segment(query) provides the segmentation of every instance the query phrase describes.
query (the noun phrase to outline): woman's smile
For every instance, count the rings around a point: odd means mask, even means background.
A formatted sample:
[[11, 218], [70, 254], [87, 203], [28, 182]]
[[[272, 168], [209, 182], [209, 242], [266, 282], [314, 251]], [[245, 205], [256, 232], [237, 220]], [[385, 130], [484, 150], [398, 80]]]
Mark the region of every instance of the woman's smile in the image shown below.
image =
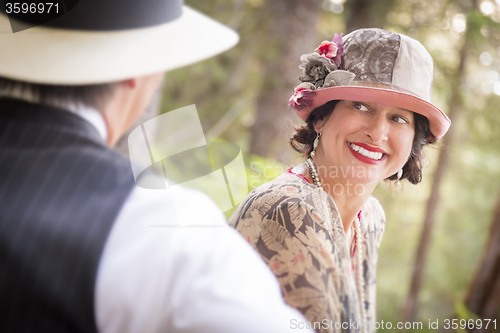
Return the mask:
[[352, 154], [358, 159], [363, 162], [371, 164], [376, 164], [386, 159], [388, 155], [382, 148], [372, 147], [366, 144], [357, 142], [356, 143], [352, 142], [347, 142], [348, 147], [349, 147]]

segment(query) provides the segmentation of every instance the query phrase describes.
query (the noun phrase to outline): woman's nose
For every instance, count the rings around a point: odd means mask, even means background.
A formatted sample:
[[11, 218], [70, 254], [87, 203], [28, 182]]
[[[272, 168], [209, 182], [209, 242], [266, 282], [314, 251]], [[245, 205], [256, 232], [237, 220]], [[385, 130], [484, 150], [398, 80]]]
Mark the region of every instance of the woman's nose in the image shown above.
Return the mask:
[[364, 131], [366, 136], [368, 137], [371, 142], [375, 144], [379, 144], [387, 140], [388, 138], [389, 125], [385, 117], [381, 115], [377, 115], [369, 119]]

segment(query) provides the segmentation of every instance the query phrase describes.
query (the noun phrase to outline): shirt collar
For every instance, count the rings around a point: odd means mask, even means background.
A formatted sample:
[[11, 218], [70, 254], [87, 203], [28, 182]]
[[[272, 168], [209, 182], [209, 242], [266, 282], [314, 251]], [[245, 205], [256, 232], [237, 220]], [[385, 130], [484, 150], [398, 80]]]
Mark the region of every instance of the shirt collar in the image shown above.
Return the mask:
[[103, 116], [99, 111], [94, 108], [86, 106], [79, 104], [71, 104], [66, 106], [63, 108], [79, 116], [87, 121], [93, 125], [99, 133], [105, 142], [108, 135], [107, 126]]

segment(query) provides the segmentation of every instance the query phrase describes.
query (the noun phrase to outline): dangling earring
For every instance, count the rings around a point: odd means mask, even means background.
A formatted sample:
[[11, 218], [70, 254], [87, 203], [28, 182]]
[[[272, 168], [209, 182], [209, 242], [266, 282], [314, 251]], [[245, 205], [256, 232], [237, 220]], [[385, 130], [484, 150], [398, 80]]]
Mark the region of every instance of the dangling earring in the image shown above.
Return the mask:
[[313, 143], [313, 149], [310, 154], [310, 157], [314, 157], [315, 156], [315, 152], [317, 147], [319, 143], [319, 139], [321, 135], [321, 133], [317, 133], [317, 137], [315, 139]]
[[397, 181], [395, 182], [395, 186], [399, 186], [401, 184], [400, 180], [402, 176], [403, 172], [403, 169], [402, 168], [398, 171], [397, 176]]

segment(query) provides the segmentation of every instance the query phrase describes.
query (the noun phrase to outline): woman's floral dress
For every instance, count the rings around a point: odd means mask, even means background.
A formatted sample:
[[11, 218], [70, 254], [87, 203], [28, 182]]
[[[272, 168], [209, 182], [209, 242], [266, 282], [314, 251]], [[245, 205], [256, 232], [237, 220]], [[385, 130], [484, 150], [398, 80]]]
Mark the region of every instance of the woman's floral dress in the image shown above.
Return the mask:
[[[360, 318], [360, 309], [355, 276], [357, 260], [352, 259], [340, 217], [332, 198], [321, 189], [294, 174], [287, 172], [275, 179], [255, 189], [245, 198], [229, 221], [257, 251], [266, 262], [279, 280], [284, 298], [287, 303], [302, 312], [311, 326], [321, 332], [358, 332], [366, 321], [365, 332], [374, 332], [375, 314], [376, 270], [378, 250], [385, 226], [385, 218], [383, 210], [379, 203], [374, 197], [370, 197], [362, 209], [361, 245], [362, 255], [362, 285], [365, 301], [364, 305], [366, 318]], [[335, 224], [330, 215], [329, 202], [332, 208]]]

